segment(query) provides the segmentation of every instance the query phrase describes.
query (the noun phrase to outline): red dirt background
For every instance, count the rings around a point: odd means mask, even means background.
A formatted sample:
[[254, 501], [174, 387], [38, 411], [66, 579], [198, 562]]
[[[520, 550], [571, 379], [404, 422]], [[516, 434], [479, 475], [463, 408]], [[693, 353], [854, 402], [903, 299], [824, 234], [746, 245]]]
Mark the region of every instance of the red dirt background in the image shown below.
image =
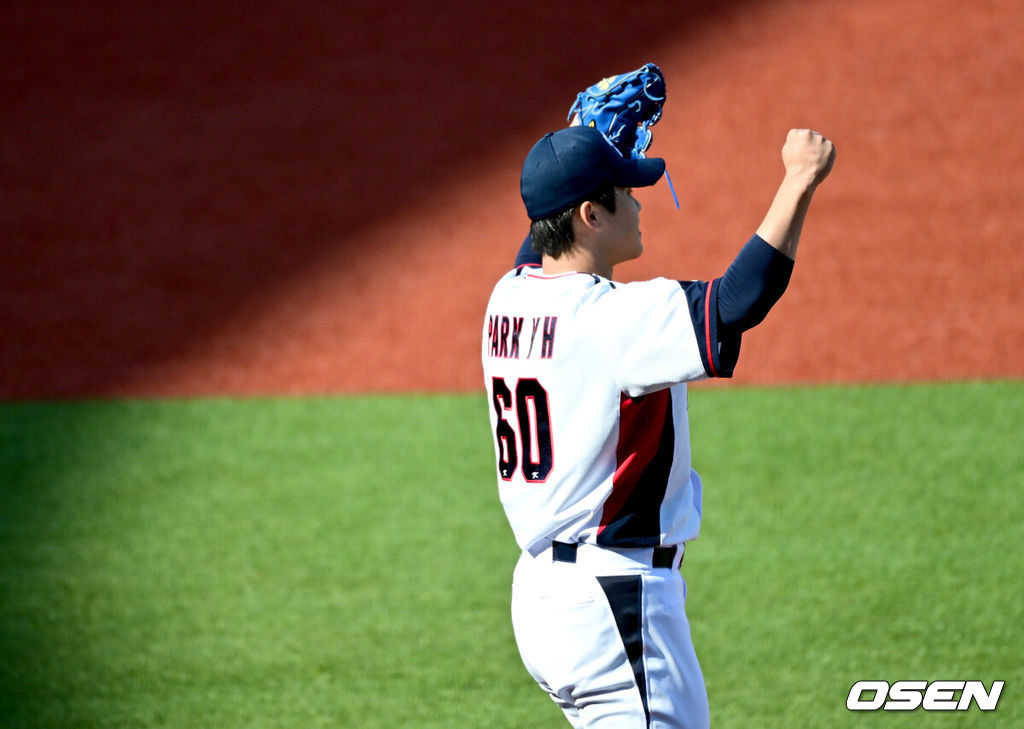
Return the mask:
[[913, 0], [653, 2], [451, 2], [314, 4], [284, 2], [152, 3], [39, 0], [0, 9], [0, 91], [5, 99], [0, 144], [0, 399], [480, 389], [479, 335], [489, 288], [510, 264], [527, 226], [517, 192], [520, 161], [537, 136], [562, 124], [575, 92], [599, 78], [655, 61], [666, 71], [669, 98], [651, 152], [665, 157], [682, 206], [676, 210], [665, 182], [642, 193], [645, 257], [616, 270], [617, 278], [718, 276], [760, 221], [781, 176], [778, 151], [790, 126], [814, 126], [836, 141], [839, 161], [812, 205], [791, 289], [765, 323], [746, 337], [736, 382], [767, 383], [1021, 377], [1024, 373], [1024, 329], [1021, 318], [1024, 163], [1024, 5], [1018, 0]]

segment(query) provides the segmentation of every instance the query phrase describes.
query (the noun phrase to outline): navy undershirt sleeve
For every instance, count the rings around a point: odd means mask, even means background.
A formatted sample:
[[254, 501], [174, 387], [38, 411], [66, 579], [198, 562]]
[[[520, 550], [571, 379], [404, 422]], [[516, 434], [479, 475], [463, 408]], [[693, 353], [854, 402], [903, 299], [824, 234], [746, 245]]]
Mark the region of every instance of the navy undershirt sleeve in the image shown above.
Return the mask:
[[525, 265], [542, 265], [542, 256], [534, 251], [532, 245], [532, 236], [528, 233], [520, 248], [515, 261], [515, 268], [519, 268]]
[[761, 322], [786, 289], [794, 266], [791, 260], [755, 234], [741, 250], [723, 276], [710, 281], [679, 281], [686, 294], [698, 347], [708, 377], [731, 377], [738, 360], [743, 332]]
[[717, 292], [717, 306], [719, 322], [724, 329], [742, 332], [760, 323], [787, 288], [795, 262], [755, 234], [743, 247], [720, 280]]

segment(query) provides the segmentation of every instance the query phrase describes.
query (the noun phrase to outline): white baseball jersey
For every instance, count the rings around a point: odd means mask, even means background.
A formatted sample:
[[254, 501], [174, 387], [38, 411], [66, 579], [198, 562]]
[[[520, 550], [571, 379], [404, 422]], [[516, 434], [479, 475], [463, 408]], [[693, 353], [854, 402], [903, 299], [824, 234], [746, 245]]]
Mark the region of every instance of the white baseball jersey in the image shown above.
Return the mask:
[[482, 359], [495, 447], [500, 498], [519, 546], [526, 552], [555, 540], [624, 548], [679, 544], [697, 537], [701, 518], [701, 479], [691, 467], [686, 382], [713, 376], [729, 376], [739, 350], [739, 335], [719, 343], [716, 298], [718, 282], [680, 282], [663, 278], [622, 285], [592, 274], [544, 275], [538, 267], [524, 267], [506, 274], [496, 285], [487, 308], [483, 331]]

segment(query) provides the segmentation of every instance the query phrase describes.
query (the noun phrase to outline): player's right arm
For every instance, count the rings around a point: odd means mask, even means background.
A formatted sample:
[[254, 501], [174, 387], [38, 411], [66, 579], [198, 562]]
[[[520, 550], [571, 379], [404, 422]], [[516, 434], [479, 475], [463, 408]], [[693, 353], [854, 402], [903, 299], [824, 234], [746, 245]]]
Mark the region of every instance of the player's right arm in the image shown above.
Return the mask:
[[819, 133], [804, 129], [790, 131], [782, 151], [785, 176], [756, 234], [741, 250], [723, 277], [715, 282], [719, 329], [723, 337], [734, 336], [760, 323], [782, 295], [788, 286], [805, 217], [814, 192], [831, 170], [835, 155], [834, 145]]
[[790, 259], [795, 259], [805, 217], [816, 188], [830, 174], [835, 158], [835, 149], [832, 142], [819, 133], [805, 129], [794, 129], [789, 131], [781, 153], [786, 174], [757, 232], [758, 236]]

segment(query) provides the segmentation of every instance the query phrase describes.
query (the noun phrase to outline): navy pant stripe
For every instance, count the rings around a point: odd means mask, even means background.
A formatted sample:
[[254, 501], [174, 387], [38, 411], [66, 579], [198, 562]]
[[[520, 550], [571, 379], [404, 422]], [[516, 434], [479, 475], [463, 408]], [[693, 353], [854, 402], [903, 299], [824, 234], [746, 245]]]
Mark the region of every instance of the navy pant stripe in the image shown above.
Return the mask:
[[643, 658], [642, 611], [642, 581], [640, 575], [623, 575], [621, 576], [598, 576], [597, 579], [605, 594], [610, 606], [639, 690], [648, 726], [650, 721], [650, 713], [647, 700], [646, 675]]

